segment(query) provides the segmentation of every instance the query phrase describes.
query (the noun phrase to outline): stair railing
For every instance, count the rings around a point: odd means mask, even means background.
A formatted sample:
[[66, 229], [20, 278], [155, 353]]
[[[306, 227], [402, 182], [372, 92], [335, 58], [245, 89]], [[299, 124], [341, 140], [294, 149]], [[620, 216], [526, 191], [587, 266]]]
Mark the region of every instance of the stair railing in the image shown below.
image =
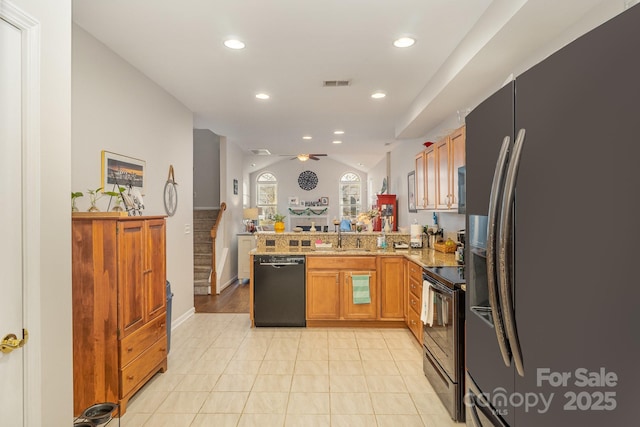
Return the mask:
[[212, 295], [215, 291], [213, 290], [217, 289], [217, 282], [216, 259], [216, 240], [218, 227], [221, 222], [223, 214], [227, 207], [225, 202], [222, 202], [217, 217], [213, 226], [211, 230], [210, 234], [212, 238], [212, 262], [211, 285], [211, 289]]

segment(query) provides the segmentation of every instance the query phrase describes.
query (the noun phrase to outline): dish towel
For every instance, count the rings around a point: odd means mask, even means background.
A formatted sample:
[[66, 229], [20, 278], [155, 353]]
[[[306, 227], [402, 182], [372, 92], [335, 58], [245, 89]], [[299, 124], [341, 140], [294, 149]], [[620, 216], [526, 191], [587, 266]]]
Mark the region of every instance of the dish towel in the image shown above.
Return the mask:
[[370, 291], [369, 280], [369, 275], [352, 275], [353, 304], [367, 304], [371, 303]]
[[434, 319], [434, 311], [433, 307], [434, 293], [432, 287], [428, 281], [423, 281], [422, 296], [422, 301], [421, 320], [425, 325], [432, 326]]

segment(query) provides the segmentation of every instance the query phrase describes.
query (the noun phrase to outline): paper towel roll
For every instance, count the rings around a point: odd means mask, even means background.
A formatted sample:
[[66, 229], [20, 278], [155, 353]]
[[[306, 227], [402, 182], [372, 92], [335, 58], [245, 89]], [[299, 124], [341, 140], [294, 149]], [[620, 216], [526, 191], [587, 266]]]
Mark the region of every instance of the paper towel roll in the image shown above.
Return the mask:
[[422, 234], [423, 228], [421, 225], [417, 224], [411, 224], [410, 231], [410, 240], [412, 247], [421, 247], [422, 245]]

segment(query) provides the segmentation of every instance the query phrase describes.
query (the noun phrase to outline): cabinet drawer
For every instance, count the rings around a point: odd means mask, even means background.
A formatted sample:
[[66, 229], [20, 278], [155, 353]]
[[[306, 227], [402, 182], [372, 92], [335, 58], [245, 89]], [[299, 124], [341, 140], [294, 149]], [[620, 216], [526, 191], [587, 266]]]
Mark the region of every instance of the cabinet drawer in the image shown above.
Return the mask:
[[421, 304], [421, 298], [419, 298], [412, 294], [409, 294], [409, 307], [419, 316], [421, 312], [422, 309]]
[[414, 280], [417, 282], [422, 283], [422, 267], [417, 264], [416, 265], [413, 261], [408, 263], [409, 275], [409, 280]]
[[410, 278], [409, 282], [409, 286], [410, 296], [412, 294], [419, 299], [421, 299], [422, 295], [422, 281], [416, 281]]
[[307, 266], [307, 269], [325, 269], [354, 270], [376, 270], [376, 256], [350, 256], [342, 257], [320, 256], [307, 256], [306, 262]]
[[154, 368], [166, 358], [167, 354], [167, 337], [165, 335], [137, 358], [131, 362], [128, 366], [121, 370], [121, 396], [125, 396], [135, 388], [151, 371]]
[[120, 343], [120, 367], [126, 367], [132, 361], [144, 352], [148, 348], [162, 337], [166, 336], [166, 315], [162, 314], [136, 331], [122, 339]]
[[408, 315], [408, 320], [407, 325], [408, 323], [409, 328], [416, 338], [421, 345], [422, 343], [423, 329], [423, 325], [420, 319], [420, 315], [413, 310], [409, 310]]

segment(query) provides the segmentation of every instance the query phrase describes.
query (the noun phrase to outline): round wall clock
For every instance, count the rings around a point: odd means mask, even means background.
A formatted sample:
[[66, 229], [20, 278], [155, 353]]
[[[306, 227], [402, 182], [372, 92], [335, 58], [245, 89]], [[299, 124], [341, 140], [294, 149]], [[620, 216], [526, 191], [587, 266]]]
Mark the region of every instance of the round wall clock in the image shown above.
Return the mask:
[[316, 187], [318, 182], [318, 177], [314, 172], [306, 170], [300, 173], [298, 179], [298, 183], [300, 187], [304, 190], [310, 191]]
[[177, 183], [175, 182], [173, 166], [170, 164], [169, 174], [164, 190], [164, 204], [165, 210], [168, 216], [173, 216], [177, 210], [178, 198], [177, 187]]

